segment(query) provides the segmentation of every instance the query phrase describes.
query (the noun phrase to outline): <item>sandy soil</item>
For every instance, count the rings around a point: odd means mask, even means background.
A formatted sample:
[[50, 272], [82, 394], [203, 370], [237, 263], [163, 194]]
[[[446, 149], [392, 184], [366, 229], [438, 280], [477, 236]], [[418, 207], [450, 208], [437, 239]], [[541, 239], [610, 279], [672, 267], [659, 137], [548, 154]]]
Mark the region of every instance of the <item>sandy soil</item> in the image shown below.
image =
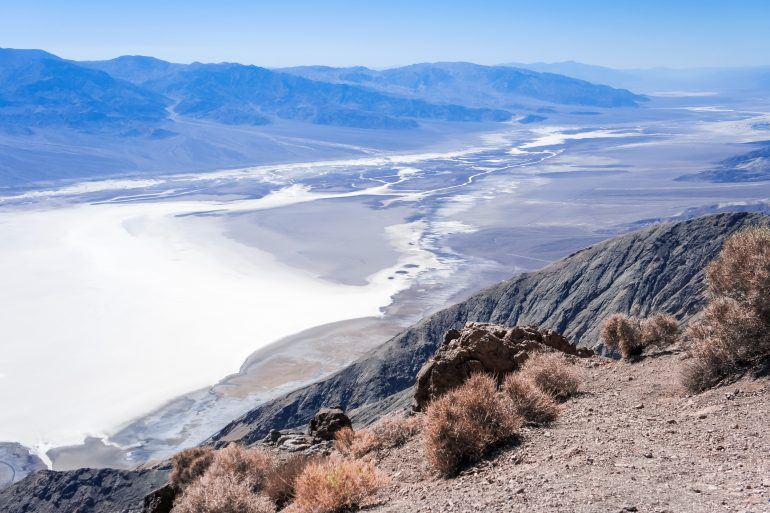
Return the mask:
[[677, 354], [650, 358], [635, 364], [612, 362], [598, 358], [579, 364], [585, 366], [585, 387], [580, 396], [568, 402], [562, 416], [550, 427], [525, 428], [519, 446], [499, 451], [488, 460], [453, 479], [440, 479], [424, 465], [418, 438], [387, 455], [379, 465], [393, 479], [385, 495], [389, 499], [371, 510], [379, 512], [500, 511], [565, 512], [601, 512], [624, 511], [655, 512], [770, 512], [770, 438], [766, 429], [770, 423], [770, 379], [749, 379], [696, 396], [687, 396], [676, 381], [681, 356]]

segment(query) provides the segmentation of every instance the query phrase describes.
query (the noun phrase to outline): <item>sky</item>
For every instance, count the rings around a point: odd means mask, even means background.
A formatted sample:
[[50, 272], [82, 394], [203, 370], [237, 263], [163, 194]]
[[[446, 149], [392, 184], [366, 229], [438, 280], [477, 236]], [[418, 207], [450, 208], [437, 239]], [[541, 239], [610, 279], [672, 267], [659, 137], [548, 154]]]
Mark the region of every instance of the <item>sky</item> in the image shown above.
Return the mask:
[[283, 0], [268, 2], [257, 0], [0, 0], [0, 47], [43, 49], [69, 59], [105, 59], [127, 54], [149, 55], [176, 62], [237, 62], [273, 67], [313, 64], [340, 66], [361, 65], [380, 68], [429, 61], [469, 61], [485, 64], [516, 62], [553, 62], [571, 60], [619, 68], [733, 66], [770, 64], [770, 0], [483, 0], [467, 1], [445, 0]]

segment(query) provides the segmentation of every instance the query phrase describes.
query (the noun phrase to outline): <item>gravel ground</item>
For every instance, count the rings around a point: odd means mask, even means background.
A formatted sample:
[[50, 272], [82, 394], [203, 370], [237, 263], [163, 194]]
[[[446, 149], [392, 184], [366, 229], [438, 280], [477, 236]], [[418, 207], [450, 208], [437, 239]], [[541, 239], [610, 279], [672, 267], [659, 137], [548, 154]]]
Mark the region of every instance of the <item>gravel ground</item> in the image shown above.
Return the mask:
[[424, 464], [419, 437], [381, 457], [378, 465], [392, 479], [382, 502], [370, 509], [377, 512], [504, 511], [551, 512], [770, 512], [770, 379], [743, 379], [737, 383], [690, 397], [676, 382], [682, 355], [669, 353], [635, 363], [615, 362], [597, 357], [577, 363], [585, 368], [585, 385], [582, 394], [568, 402], [562, 416], [550, 427], [524, 428], [520, 445], [500, 450], [486, 461], [452, 479], [439, 478]]

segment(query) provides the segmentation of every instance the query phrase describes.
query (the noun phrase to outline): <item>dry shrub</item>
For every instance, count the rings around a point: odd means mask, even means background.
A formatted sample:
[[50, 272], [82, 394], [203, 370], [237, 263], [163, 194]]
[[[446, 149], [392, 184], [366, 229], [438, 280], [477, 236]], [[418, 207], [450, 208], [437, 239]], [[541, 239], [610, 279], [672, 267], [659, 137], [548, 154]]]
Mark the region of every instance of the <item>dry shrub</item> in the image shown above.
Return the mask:
[[352, 455], [352, 446], [356, 439], [356, 434], [351, 427], [344, 427], [336, 432], [334, 435], [335, 438], [333, 444], [334, 448], [343, 455]]
[[214, 451], [209, 447], [191, 447], [180, 452], [173, 456], [172, 461], [173, 469], [170, 475], [170, 484], [176, 491], [182, 491], [188, 486], [201, 477], [209, 468], [214, 458]]
[[535, 353], [527, 359], [518, 373], [522, 379], [529, 380], [541, 390], [555, 398], [562, 401], [572, 396], [578, 391], [581, 380], [580, 376], [567, 361], [563, 354], [555, 352]]
[[601, 337], [607, 347], [619, 350], [623, 358], [631, 358], [642, 353], [643, 347], [640, 325], [638, 319], [622, 314], [613, 314], [602, 323], [601, 330]]
[[726, 377], [734, 373], [737, 368], [730, 347], [723, 339], [706, 337], [694, 340], [689, 350], [692, 358], [684, 364], [681, 373], [681, 381], [688, 390], [695, 392], [701, 391], [715, 386]]
[[295, 487], [296, 481], [299, 476], [309, 464], [320, 462], [321, 457], [317, 455], [293, 454], [283, 461], [277, 463], [266, 475], [262, 490], [262, 493], [275, 503], [278, 508], [282, 507], [293, 500], [295, 496]]
[[422, 424], [422, 418], [415, 416], [408, 417], [393, 415], [384, 417], [371, 426], [354, 432], [349, 428], [338, 431], [335, 437], [335, 448], [344, 455], [359, 458], [371, 453], [402, 446], [420, 431]]
[[770, 228], [754, 228], [737, 233], [727, 238], [718, 257], [708, 265], [706, 272], [709, 290], [714, 297], [728, 298], [736, 301], [766, 321], [770, 319]]
[[475, 374], [459, 387], [445, 394], [428, 405], [425, 415], [423, 434], [424, 451], [428, 462], [444, 475], [452, 475], [464, 466], [479, 461], [488, 450], [515, 436], [523, 420], [515, 413], [512, 403], [497, 390], [495, 379], [489, 375]]
[[274, 465], [273, 457], [265, 450], [260, 448], [246, 448], [232, 442], [225, 448], [216, 452], [212, 463], [205, 476], [217, 477], [223, 475], [228, 475], [247, 485], [253, 490], [260, 489], [264, 483], [266, 475], [271, 471]]
[[767, 334], [768, 326], [750, 309], [734, 300], [727, 298], [716, 298], [705, 307], [701, 321], [688, 329], [687, 338], [690, 342], [688, 349], [691, 359], [685, 362], [682, 371], [682, 382], [689, 391], [698, 392], [715, 386], [725, 379], [735, 375], [751, 363], [754, 358], [770, 355], [770, 339]]
[[641, 322], [641, 334], [642, 344], [644, 347], [651, 346], [665, 347], [674, 344], [678, 339], [680, 330], [678, 321], [673, 316], [663, 313], [656, 313]]
[[682, 373], [682, 382], [693, 393], [715, 386], [725, 379], [735, 376], [747, 369], [759, 366], [770, 357], [770, 228], [756, 228], [734, 234], [726, 240], [719, 255], [706, 269], [708, 288], [712, 298], [704, 310], [702, 320], [688, 330], [687, 338], [690, 343], [689, 352], [692, 358], [684, 366]]
[[517, 373], [507, 375], [504, 381], [502, 387], [503, 392], [511, 399], [515, 411], [526, 421], [540, 424], [545, 424], [551, 422], [557, 418], [560, 412], [561, 408], [553, 397], [543, 391], [530, 380]]
[[417, 434], [419, 433], [422, 427], [422, 418], [416, 415], [406, 416], [389, 415], [382, 418], [368, 429], [374, 434], [377, 441], [378, 449], [387, 449], [402, 446]]
[[268, 498], [254, 494], [248, 483], [240, 480], [237, 476], [229, 474], [220, 474], [213, 476], [208, 474], [191, 484], [175, 502], [171, 513], [275, 513], [275, 506]]
[[372, 502], [379, 491], [385, 483], [385, 478], [370, 461], [345, 459], [333, 457], [308, 464], [296, 480], [295, 485], [295, 498], [290, 510], [300, 513], [335, 513], [357, 509]]

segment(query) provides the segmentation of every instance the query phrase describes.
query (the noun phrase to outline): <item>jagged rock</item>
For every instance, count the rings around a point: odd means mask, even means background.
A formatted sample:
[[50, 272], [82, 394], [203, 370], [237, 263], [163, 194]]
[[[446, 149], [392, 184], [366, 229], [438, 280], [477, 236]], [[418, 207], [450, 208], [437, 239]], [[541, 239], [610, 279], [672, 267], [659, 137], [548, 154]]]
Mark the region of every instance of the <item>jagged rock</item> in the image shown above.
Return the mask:
[[265, 438], [260, 442], [264, 445], [267, 445], [281, 451], [292, 452], [290, 453], [302, 452], [308, 455], [315, 454], [330, 454], [332, 447], [332, 440], [325, 440], [316, 436], [294, 430], [288, 431], [271, 430]]
[[470, 322], [461, 330], [448, 330], [442, 344], [434, 356], [422, 367], [417, 376], [414, 397], [414, 409], [421, 410], [431, 400], [460, 385], [473, 373], [482, 372], [496, 375], [502, 378], [505, 374], [515, 371], [524, 363], [531, 353], [541, 351], [558, 351], [574, 356], [587, 357], [593, 354], [591, 349], [578, 348], [557, 332], [532, 326], [521, 326], [507, 327], [500, 325]]
[[321, 408], [315, 415], [311, 421], [308, 429], [308, 433], [322, 440], [333, 440], [336, 432], [346, 427], [352, 427], [351, 421], [342, 408], [337, 407], [331, 408]]
[[176, 496], [176, 492], [170, 484], [166, 484], [160, 488], [156, 489], [144, 498], [144, 503], [142, 513], [169, 513], [173, 507]]
[[281, 432], [276, 429], [274, 429], [269, 432], [264, 441], [264, 443], [277, 443], [281, 436]]

